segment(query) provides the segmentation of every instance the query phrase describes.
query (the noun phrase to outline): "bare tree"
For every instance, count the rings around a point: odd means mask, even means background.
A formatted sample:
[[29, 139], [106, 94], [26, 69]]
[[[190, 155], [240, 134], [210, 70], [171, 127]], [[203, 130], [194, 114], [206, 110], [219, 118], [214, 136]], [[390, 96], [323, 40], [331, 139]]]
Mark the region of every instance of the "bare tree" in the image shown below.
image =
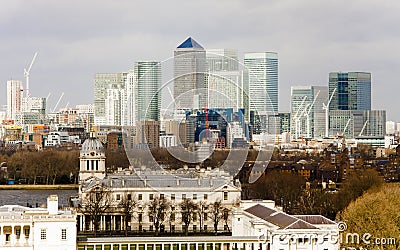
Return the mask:
[[163, 226], [163, 223], [166, 217], [167, 212], [170, 206], [170, 204], [168, 200], [164, 197], [155, 196], [149, 203], [148, 210], [148, 216], [153, 218], [153, 223], [155, 230], [155, 234], [158, 235], [159, 229], [162, 224]]
[[211, 211], [210, 217], [213, 221], [215, 235], [218, 231], [218, 225], [220, 221], [224, 218], [223, 210], [224, 208], [222, 205], [222, 204], [221, 200], [216, 200], [211, 206]]
[[84, 215], [89, 217], [92, 223], [94, 232], [95, 237], [99, 228], [99, 224], [101, 216], [109, 212], [110, 208], [112, 204], [111, 193], [110, 189], [104, 185], [98, 185], [85, 194], [84, 195], [80, 209], [80, 212]]
[[190, 199], [184, 199], [180, 204], [181, 213], [181, 217], [183, 224], [184, 222], [184, 227], [185, 235], [189, 234], [188, 233], [188, 231], [189, 225], [193, 219], [193, 215], [197, 210], [197, 205]]
[[137, 202], [135, 197], [131, 197], [133, 196], [129, 193], [127, 191], [122, 197], [122, 198], [119, 204], [120, 209], [124, 219], [124, 224], [125, 236], [129, 235], [128, 234], [128, 231], [129, 223], [131, 220], [133, 212], [137, 205]]
[[208, 218], [205, 218], [205, 214], [207, 210], [207, 203], [204, 201], [199, 201], [197, 204], [197, 212], [200, 225], [200, 232], [202, 232], [203, 228], [204, 220]]

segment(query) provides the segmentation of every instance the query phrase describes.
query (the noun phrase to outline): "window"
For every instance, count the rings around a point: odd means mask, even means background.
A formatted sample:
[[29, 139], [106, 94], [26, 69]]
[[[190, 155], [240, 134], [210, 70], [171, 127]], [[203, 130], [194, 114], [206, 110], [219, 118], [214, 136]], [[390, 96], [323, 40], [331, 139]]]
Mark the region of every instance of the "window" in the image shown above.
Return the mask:
[[150, 225], [149, 227], [149, 231], [153, 231], [153, 225]]
[[68, 230], [64, 229], [61, 229], [61, 238], [62, 240], [66, 240], [66, 231]]
[[149, 200], [153, 200], [154, 196], [153, 194], [149, 194]]
[[193, 213], [193, 214], [192, 218], [194, 222], [197, 221], [197, 213]]
[[171, 194], [171, 200], [175, 200], [175, 194]]
[[193, 200], [197, 200], [197, 194], [193, 194]]
[[127, 200], [131, 200], [132, 198], [131, 194], [128, 194], [127, 196]]
[[228, 192], [224, 192], [224, 200], [228, 200]]
[[24, 234], [26, 238], [29, 238], [30, 230], [29, 228], [25, 228], [24, 230]]
[[153, 216], [149, 216], [149, 222], [153, 222], [154, 221], [154, 217]]
[[207, 225], [204, 225], [204, 231], [207, 231], [208, 227], [207, 229]]
[[174, 205], [173, 207], [172, 205], [171, 210], [174, 211], [175, 209]]
[[47, 237], [46, 233], [46, 229], [41, 229], [41, 235], [40, 233], [41, 237], [40, 235], [41, 239], [42, 240], [46, 240], [46, 235]]
[[206, 221], [207, 221], [208, 217], [208, 214], [206, 213], [204, 213], [204, 217], [203, 220]]
[[142, 194], [139, 194], [138, 196], [138, 200], [142, 200]]
[[171, 231], [173, 231], [174, 233], [175, 229], [175, 225], [171, 225]]
[[143, 215], [140, 213], [138, 216], [138, 221], [141, 222], [142, 222], [143, 218]]
[[119, 201], [121, 198], [120, 194], [117, 194], [116, 196], [116, 200]]
[[164, 194], [160, 194], [160, 199], [164, 199], [165, 197], [165, 195]]
[[186, 194], [182, 194], [182, 199], [186, 199]]
[[173, 213], [171, 213], [170, 217], [170, 221], [175, 221], [175, 214]]
[[208, 194], [204, 194], [204, 200], [207, 200], [208, 198]]
[[16, 235], [16, 239], [20, 239], [20, 235], [21, 231], [20, 229], [16, 229], [15, 231]]
[[193, 225], [193, 231], [195, 232], [197, 229], [197, 225]]

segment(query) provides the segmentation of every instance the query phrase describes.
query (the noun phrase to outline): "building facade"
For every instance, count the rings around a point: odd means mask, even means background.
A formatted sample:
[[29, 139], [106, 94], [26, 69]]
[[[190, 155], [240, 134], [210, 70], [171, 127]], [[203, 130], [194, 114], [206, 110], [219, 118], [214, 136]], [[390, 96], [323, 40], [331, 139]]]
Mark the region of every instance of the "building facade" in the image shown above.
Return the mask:
[[7, 83], [7, 119], [11, 120], [15, 120], [16, 118], [16, 113], [22, 111], [23, 85], [22, 81], [16, 80], [8, 80]]
[[329, 98], [332, 94], [333, 97], [328, 110], [371, 110], [371, 73], [363, 72], [334, 72], [329, 74]]
[[57, 195], [48, 196], [47, 203], [47, 208], [32, 208], [15, 205], [6, 205], [0, 207], [0, 249], [13, 249], [30, 250], [37, 249], [64, 250], [77, 249], [77, 239], [76, 214], [72, 210], [58, 211], [58, 199]]
[[135, 81], [136, 109], [136, 119], [139, 121], [149, 120], [154, 121], [158, 121], [160, 116], [161, 102], [161, 63], [153, 61], [141, 61], [135, 62], [134, 69]]
[[189, 37], [175, 49], [174, 54], [174, 93], [175, 109], [185, 109], [189, 110], [202, 108], [207, 101], [207, 87], [205, 79], [206, 71], [206, 52], [202, 46], [193, 39]]
[[249, 111], [262, 112], [278, 112], [278, 54], [274, 52], [262, 52], [258, 53], [245, 53], [244, 58], [244, 64], [248, 71], [248, 76], [245, 81], [244, 85], [244, 89], [248, 96], [248, 106]]

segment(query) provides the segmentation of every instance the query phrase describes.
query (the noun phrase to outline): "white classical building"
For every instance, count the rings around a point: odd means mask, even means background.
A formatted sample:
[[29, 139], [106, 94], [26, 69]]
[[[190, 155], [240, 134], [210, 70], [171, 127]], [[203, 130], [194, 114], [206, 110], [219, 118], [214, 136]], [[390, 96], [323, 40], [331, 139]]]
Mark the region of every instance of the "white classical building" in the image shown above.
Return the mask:
[[[335, 250], [339, 249], [339, 231], [337, 223], [326, 218], [320, 215], [290, 215], [283, 212], [279, 208], [275, 207], [274, 201], [242, 201], [240, 207], [233, 212], [232, 227], [232, 237], [238, 236], [247, 237], [255, 236], [259, 239], [260, 245], [260, 250], [278, 250], [301, 249], [323, 250], [327, 249], [331, 250]], [[238, 246], [241, 248], [246, 246]]]
[[[105, 156], [102, 143], [92, 135], [83, 143], [80, 155], [80, 183], [79, 194], [82, 205], [96, 189], [105, 188], [110, 191], [110, 196], [112, 211], [101, 216], [99, 230], [124, 230], [125, 220], [118, 206], [123, 199], [135, 200], [137, 204], [133, 215], [128, 223], [130, 230], [139, 231], [154, 231], [152, 219], [148, 214], [148, 207], [150, 202], [157, 197], [167, 199], [170, 203], [170, 216], [164, 221], [165, 231], [184, 231], [181, 220], [180, 203], [186, 199], [189, 199], [204, 209], [203, 219], [194, 214], [188, 230], [192, 232], [201, 231], [214, 231], [214, 225], [211, 219], [211, 207], [215, 202], [220, 201], [223, 208], [229, 211], [240, 203], [241, 193], [241, 186], [238, 180], [234, 180], [227, 172], [217, 169], [184, 168], [173, 171], [157, 170], [144, 167], [137, 169], [121, 169], [112, 173], [107, 173], [105, 165]], [[91, 231], [95, 228], [88, 215], [80, 214], [78, 217], [79, 231]], [[227, 224], [221, 219], [218, 226], [218, 231], [227, 231], [231, 229], [230, 216]]]
[[58, 211], [58, 199], [57, 195], [48, 196], [47, 203], [47, 208], [32, 208], [15, 205], [6, 205], [0, 207], [0, 249], [8, 249], [31, 250], [36, 249], [59, 250], [64, 250], [77, 249], [76, 215], [72, 210]]

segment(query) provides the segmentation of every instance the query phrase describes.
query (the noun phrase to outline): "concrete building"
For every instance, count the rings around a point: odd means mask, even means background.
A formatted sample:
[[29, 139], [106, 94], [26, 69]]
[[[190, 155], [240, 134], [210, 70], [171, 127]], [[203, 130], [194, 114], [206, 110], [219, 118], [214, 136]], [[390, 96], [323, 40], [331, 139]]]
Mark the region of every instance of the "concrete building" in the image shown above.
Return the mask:
[[32, 208], [15, 205], [6, 205], [0, 207], [0, 249], [13, 249], [30, 250], [37, 249], [64, 250], [77, 249], [77, 241], [76, 214], [70, 210], [66, 210], [62, 211], [58, 210], [58, 199], [57, 195], [48, 196], [47, 203], [47, 208]]
[[329, 133], [331, 135], [343, 135], [347, 138], [365, 138], [372, 137], [379, 138], [383, 139], [386, 133], [385, 129], [386, 129], [385, 123], [386, 121], [386, 111], [382, 110], [331, 110], [329, 113], [329, 122], [330, 126]]
[[328, 87], [320, 86], [293, 86], [291, 89], [291, 111], [290, 132], [293, 139], [306, 137], [307, 138], [323, 138], [325, 131], [325, 113], [323, 109], [323, 103], [327, 104], [328, 98]]
[[176, 105], [175, 109], [185, 109], [189, 110], [202, 108], [207, 101], [207, 85], [205, 81], [206, 70], [206, 52], [203, 47], [192, 38], [189, 37], [175, 49], [174, 54], [174, 98]]
[[[121, 98], [121, 93], [125, 87], [126, 78], [128, 73], [124, 72], [122, 73], [96, 73], [94, 77], [94, 109], [95, 107], [94, 115], [95, 125], [120, 125], [120, 118], [122, 110], [118, 109], [118, 105], [119, 107], [123, 101]], [[112, 109], [118, 113], [116, 114], [112, 113], [109, 109]], [[119, 124], [107, 124], [110, 122], [119, 122]], [[113, 101], [116, 102], [118, 103], [113, 103]]]
[[329, 74], [329, 98], [333, 93], [333, 97], [328, 110], [371, 110], [371, 73], [363, 72], [333, 72]]
[[23, 86], [22, 81], [16, 80], [10, 80], [8, 81], [7, 82], [7, 119], [11, 120], [15, 120], [16, 118], [16, 113], [22, 111]]
[[389, 134], [390, 135], [395, 133], [396, 131], [396, 126], [395, 122], [391, 121], [386, 121], [386, 134]]
[[154, 147], [156, 148], [160, 146], [160, 122], [158, 121], [138, 121], [135, 128], [136, 132], [133, 141], [134, 139], [134, 144], [138, 145], [142, 145], [146, 144], [150, 148]]

